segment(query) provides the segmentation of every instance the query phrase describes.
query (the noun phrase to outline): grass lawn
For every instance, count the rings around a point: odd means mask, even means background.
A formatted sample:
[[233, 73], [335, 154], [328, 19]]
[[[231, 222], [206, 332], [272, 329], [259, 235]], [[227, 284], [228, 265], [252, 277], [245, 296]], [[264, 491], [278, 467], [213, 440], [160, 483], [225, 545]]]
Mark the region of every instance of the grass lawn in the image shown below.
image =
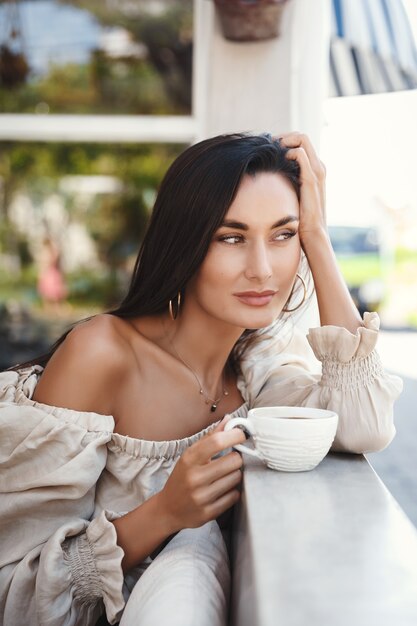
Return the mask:
[[367, 281], [380, 278], [386, 286], [386, 295], [381, 307], [382, 319], [385, 311], [394, 324], [417, 327], [417, 250], [396, 249], [392, 261], [381, 260], [376, 254], [364, 254], [347, 257], [338, 257], [338, 264], [346, 281], [349, 286], [357, 286]]

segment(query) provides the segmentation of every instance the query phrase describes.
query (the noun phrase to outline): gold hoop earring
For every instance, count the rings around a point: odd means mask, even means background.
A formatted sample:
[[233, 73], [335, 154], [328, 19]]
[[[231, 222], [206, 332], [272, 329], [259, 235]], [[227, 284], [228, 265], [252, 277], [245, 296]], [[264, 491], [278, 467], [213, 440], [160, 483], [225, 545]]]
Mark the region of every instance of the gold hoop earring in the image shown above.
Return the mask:
[[169, 314], [172, 320], [175, 321], [178, 316], [180, 310], [181, 298], [181, 292], [179, 291], [177, 295], [176, 302], [176, 306], [175, 315], [174, 312], [173, 303], [173, 299], [169, 300], [169, 304], [168, 306], [169, 310]]
[[[297, 272], [296, 277], [300, 279], [302, 283], [304, 292], [303, 297], [300, 303], [295, 307], [291, 309], [289, 309], [283, 308], [282, 311], [286, 313], [293, 312], [300, 308], [302, 306], [306, 299], [307, 295], [307, 290], [306, 283], [302, 276], [298, 273]], [[290, 299], [294, 291], [294, 284], [293, 287], [291, 291], [291, 293], [287, 301]]]

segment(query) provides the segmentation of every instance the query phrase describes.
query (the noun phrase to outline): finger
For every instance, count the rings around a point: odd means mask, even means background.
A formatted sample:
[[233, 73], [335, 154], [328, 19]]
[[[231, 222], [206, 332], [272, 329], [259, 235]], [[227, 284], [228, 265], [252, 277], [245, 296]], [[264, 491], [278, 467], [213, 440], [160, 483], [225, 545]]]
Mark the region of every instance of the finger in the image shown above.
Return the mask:
[[312, 170], [310, 162], [304, 148], [301, 147], [297, 148], [290, 148], [286, 154], [286, 157], [297, 161], [300, 167], [300, 179], [302, 186], [306, 185], [312, 190], [316, 189], [318, 193], [318, 200], [320, 204], [323, 218], [326, 222], [326, 212], [325, 207], [326, 203], [325, 190], [325, 181], [324, 174], [322, 178], [318, 178], [316, 174]]
[[233, 506], [239, 501], [240, 497], [240, 491], [237, 489], [233, 489], [221, 497], [212, 504], [207, 507], [206, 510], [210, 519], [216, 519], [220, 515]]
[[188, 459], [193, 463], [198, 463], [203, 464], [208, 462], [213, 456], [221, 451], [243, 442], [246, 440], [244, 432], [241, 429], [235, 428], [226, 432], [224, 431], [211, 433], [194, 444], [188, 449]]
[[228, 414], [226, 414], [216, 427], [209, 434], [209, 435], [215, 432], [223, 431], [225, 426], [227, 423], [231, 418], [232, 417]]
[[312, 182], [316, 180], [316, 177], [313, 171], [307, 154], [303, 147], [299, 147], [295, 148], [290, 148], [286, 154], [287, 159], [298, 161], [301, 171], [301, 180], [307, 182]]
[[323, 163], [319, 158], [313, 145], [307, 134], [296, 132], [286, 133], [280, 137], [280, 142], [287, 147], [292, 148], [303, 147], [310, 162], [312, 171], [319, 177], [325, 175], [326, 171]]
[[204, 502], [209, 503], [213, 503], [225, 494], [239, 485], [242, 479], [242, 472], [239, 470], [235, 470], [212, 483], [201, 490], [201, 496]]
[[194, 468], [193, 475], [193, 486], [196, 488], [204, 487], [233, 472], [242, 468], [243, 462], [241, 455], [237, 452], [232, 451], [215, 459], [203, 464], [197, 464]]
[[207, 483], [213, 482], [226, 475], [241, 468], [243, 464], [242, 456], [236, 451], [231, 452], [213, 460], [204, 466], [204, 477]]

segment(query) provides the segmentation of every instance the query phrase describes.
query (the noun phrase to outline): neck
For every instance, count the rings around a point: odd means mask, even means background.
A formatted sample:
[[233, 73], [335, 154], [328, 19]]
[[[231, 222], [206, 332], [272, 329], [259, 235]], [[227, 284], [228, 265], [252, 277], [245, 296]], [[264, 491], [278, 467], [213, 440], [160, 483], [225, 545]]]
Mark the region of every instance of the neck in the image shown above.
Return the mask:
[[183, 307], [180, 315], [174, 322], [167, 316], [163, 321], [167, 343], [166, 349], [174, 347], [174, 356], [178, 356], [190, 366], [197, 375], [204, 389], [208, 392], [219, 388], [219, 383], [222, 379], [225, 366], [231, 351], [244, 330], [207, 316], [191, 304]]

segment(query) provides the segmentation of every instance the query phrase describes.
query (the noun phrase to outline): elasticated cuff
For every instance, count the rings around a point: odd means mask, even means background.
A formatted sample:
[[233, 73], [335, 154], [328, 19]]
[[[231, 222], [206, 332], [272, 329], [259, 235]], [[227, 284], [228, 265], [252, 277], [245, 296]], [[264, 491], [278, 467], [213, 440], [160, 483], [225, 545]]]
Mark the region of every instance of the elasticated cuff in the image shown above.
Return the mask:
[[370, 385], [376, 378], [383, 375], [383, 367], [379, 356], [374, 350], [371, 354], [363, 358], [353, 358], [349, 363], [340, 362], [334, 359], [325, 357], [322, 363], [323, 369], [321, 385], [335, 389], [357, 389], [358, 387]]
[[108, 621], [113, 624], [119, 620], [125, 604], [122, 592], [124, 578], [121, 563], [124, 553], [122, 549], [117, 544], [117, 536], [115, 528], [110, 520], [116, 516], [104, 510], [100, 515], [91, 522], [84, 533], [73, 539], [64, 542], [63, 547], [66, 561], [70, 568], [74, 586], [74, 596], [83, 604], [94, 604], [102, 597]]

